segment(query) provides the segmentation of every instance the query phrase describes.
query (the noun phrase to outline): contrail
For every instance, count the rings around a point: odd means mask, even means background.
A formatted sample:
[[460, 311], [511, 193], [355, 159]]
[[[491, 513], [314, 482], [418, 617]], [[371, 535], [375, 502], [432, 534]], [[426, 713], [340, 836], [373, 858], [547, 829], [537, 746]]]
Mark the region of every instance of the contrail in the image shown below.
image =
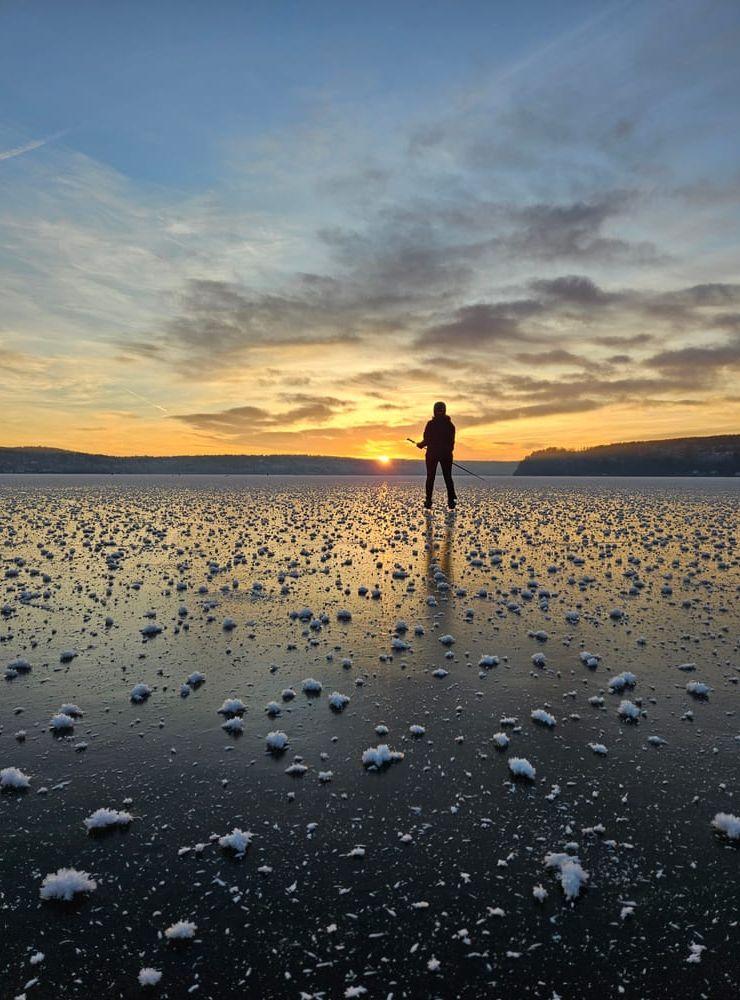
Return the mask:
[[123, 387], [125, 392], [141, 400], [165, 414], [168, 414], [168, 410], [164, 407], [156, 403], [144, 396], [126, 387]]
[[517, 60], [496, 71], [485, 82], [483, 87], [468, 94], [462, 102], [463, 108], [472, 107], [485, 98], [498, 86], [502, 85], [546, 56], [591, 29], [618, 12], [634, 5], [636, 0], [617, 0], [552, 38], [540, 46], [532, 49]]
[[0, 161], [11, 159], [39, 148], [67, 134], [70, 129], [65, 129], [38, 140], [34, 140], [23, 145], [4, 151], [0, 151]]

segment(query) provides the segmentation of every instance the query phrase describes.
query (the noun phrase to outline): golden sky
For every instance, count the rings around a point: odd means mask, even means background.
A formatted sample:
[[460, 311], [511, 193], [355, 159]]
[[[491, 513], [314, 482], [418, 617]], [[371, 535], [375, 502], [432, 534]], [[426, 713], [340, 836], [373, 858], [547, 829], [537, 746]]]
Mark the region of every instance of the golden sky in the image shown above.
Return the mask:
[[205, 7], [177, 36], [188, 60], [170, 40], [162, 9], [153, 10], [145, 49], [134, 20], [109, 33], [104, 4], [84, 19], [65, 4], [50, 8], [44, 29], [33, 23], [39, 71], [21, 57], [27, 10], [0, 11], [0, 83], [14, 95], [13, 121], [0, 119], [0, 445], [44, 445], [111, 454], [284, 453], [409, 457], [437, 398], [445, 400], [458, 430], [458, 458], [517, 459], [536, 448], [739, 431], [740, 425], [740, 177], [728, 137], [738, 135], [740, 73], [732, 44], [732, 4], [665, 20], [661, 3], [590, 12], [575, 2], [543, 6], [538, 19], [506, 4], [506, 17], [475, 3], [465, 19], [444, 8], [418, 22], [382, 26], [368, 10], [290, 28], [268, 13], [208, 26]]

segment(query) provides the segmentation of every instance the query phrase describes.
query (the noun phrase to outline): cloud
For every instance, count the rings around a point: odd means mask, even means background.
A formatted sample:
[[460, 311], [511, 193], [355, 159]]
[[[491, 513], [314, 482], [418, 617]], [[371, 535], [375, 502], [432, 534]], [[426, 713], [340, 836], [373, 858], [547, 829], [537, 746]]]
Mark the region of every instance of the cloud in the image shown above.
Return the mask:
[[531, 289], [554, 301], [586, 307], [596, 307], [608, 305], [618, 301], [620, 297], [614, 293], [607, 293], [588, 277], [581, 275], [568, 275], [552, 279], [539, 279], [531, 282]]
[[51, 134], [41, 139], [33, 140], [19, 146], [4, 151], [0, 151], [0, 161], [3, 161], [15, 158], [42, 147], [51, 142], [67, 134], [70, 130], [66, 129]]
[[723, 344], [703, 346], [690, 346], [681, 348], [664, 350], [647, 359], [647, 364], [673, 378], [684, 378], [690, 383], [707, 383], [718, 370], [740, 368], [740, 337]]
[[349, 386], [354, 386], [367, 389], [367, 394], [372, 395], [374, 390], [385, 389], [392, 391], [397, 390], [401, 381], [405, 384], [409, 383], [426, 382], [436, 383], [439, 377], [438, 372], [442, 362], [438, 359], [431, 359], [428, 367], [404, 366], [397, 366], [387, 369], [362, 370], [342, 381]]
[[330, 297], [327, 303], [325, 288], [313, 282], [300, 279], [292, 294], [254, 292], [229, 281], [189, 280], [181, 297], [179, 313], [166, 323], [163, 333], [164, 344], [176, 350], [180, 367], [187, 372], [188, 365], [196, 362], [207, 367], [221, 364], [228, 359], [237, 360], [254, 348], [319, 344], [348, 344], [357, 340], [351, 313]]
[[264, 408], [248, 405], [210, 413], [204, 412], [172, 415], [172, 419], [186, 423], [199, 430], [211, 431], [227, 435], [239, 433], [251, 428], [263, 426], [271, 422], [271, 414]]
[[286, 410], [269, 409], [252, 405], [245, 405], [214, 412], [197, 412], [172, 415], [172, 419], [185, 423], [197, 430], [210, 432], [224, 437], [247, 436], [251, 433], [258, 433], [270, 428], [286, 428], [309, 421], [321, 423], [331, 420], [337, 413], [346, 411], [352, 408], [352, 402], [330, 397], [314, 397], [301, 394], [293, 395], [283, 394], [282, 398], [297, 404]]
[[587, 398], [575, 399], [571, 398], [538, 403], [532, 403], [521, 405], [506, 405], [493, 408], [485, 408], [478, 414], [461, 419], [458, 424], [462, 427], [472, 427], [493, 424], [515, 420], [538, 418], [563, 414], [583, 413], [599, 409], [604, 405], [603, 401], [597, 399]]
[[[331, 274], [297, 272], [284, 278], [275, 291], [252, 290], [236, 282], [190, 279], [182, 293], [178, 314], [166, 323], [160, 336], [185, 358], [196, 356], [199, 362], [214, 363], [224, 355], [249, 351], [255, 347], [298, 344], [344, 344], [385, 334], [417, 333], [417, 343], [432, 346], [447, 345], [451, 339], [464, 346], [527, 336], [520, 323], [544, 308], [534, 299], [459, 305], [451, 319], [431, 324], [420, 334], [418, 330], [426, 315], [438, 313], [455, 300], [464, 300], [479, 268], [498, 257], [522, 254], [533, 259], [581, 256], [598, 258], [628, 244], [599, 236], [603, 222], [622, 205], [622, 195], [591, 204], [537, 205], [522, 209], [503, 204], [490, 204], [482, 215], [463, 202], [434, 208], [420, 203], [379, 211], [362, 232], [339, 227], [320, 229], [317, 236], [330, 251]], [[593, 304], [598, 291], [589, 279], [570, 276], [557, 283], [541, 283], [537, 289], [553, 302], [567, 293], [582, 304]]]
[[627, 260], [633, 263], [656, 262], [660, 257], [654, 245], [648, 241], [632, 242], [622, 238], [604, 235], [603, 230], [606, 221], [623, 213], [630, 201], [630, 195], [615, 190], [590, 201], [580, 201], [569, 204], [541, 203], [514, 210], [511, 215], [517, 226], [504, 242], [509, 251], [533, 259], [556, 260], [575, 260], [584, 259], [593, 262]]
[[654, 341], [653, 335], [646, 333], [639, 333], [630, 335], [610, 335], [594, 336], [593, 343], [598, 345], [610, 347], [643, 346]]
[[31, 371], [35, 371], [46, 368], [44, 362], [29, 355], [24, 352], [0, 346], [0, 372], [16, 375], [23, 375]]
[[522, 326], [522, 321], [539, 313], [543, 307], [536, 300], [524, 300], [483, 303], [462, 307], [457, 310], [450, 321], [430, 327], [418, 336], [417, 345], [429, 348], [446, 347], [461, 349], [476, 348], [501, 341], [525, 341], [530, 338]]
[[[528, 353], [518, 353], [513, 356], [515, 360], [527, 365], [560, 366], [574, 366], [588, 370], [597, 371], [604, 367], [604, 362], [592, 360], [582, 355], [577, 355], [567, 350], [560, 348], [545, 351]], [[624, 356], [622, 360], [630, 360]]]

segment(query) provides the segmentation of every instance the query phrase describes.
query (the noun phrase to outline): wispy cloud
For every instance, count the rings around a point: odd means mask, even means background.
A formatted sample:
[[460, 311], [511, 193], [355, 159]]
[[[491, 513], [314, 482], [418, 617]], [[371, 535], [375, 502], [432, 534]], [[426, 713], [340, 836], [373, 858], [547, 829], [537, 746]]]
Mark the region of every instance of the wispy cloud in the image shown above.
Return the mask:
[[169, 411], [164, 407], [160, 405], [143, 395], [124, 386], [124, 391], [133, 397], [138, 399], [149, 405], [151, 407], [166, 415]]
[[3, 161], [15, 158], [40, 148], [60, 138], [69, 133], [70, 129], [65, 129], [54, 133], [41, 139], [33, 140], [19, 146], [6, 150], [0, 152], [0, 161]]

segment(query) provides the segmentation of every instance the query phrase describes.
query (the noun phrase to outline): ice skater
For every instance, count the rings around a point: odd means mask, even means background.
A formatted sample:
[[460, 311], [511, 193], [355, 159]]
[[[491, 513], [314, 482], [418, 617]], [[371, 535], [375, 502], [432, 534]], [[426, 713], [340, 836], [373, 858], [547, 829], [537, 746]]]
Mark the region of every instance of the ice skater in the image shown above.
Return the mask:
[[420, 450], [426, 448], [426, 496], [424, 506], [430, 510], [432, 506], [432, 498], [437, 466], [440, 463], [447, 491], [447, 504], [452, 511], [456, 505], [456, 495], [452, 475], [453, 456], [455, 440], [455, 427], [446, 411], [446, 403], [439, 401], [433, 405], [433, 418], [427, 422], [422, 440], [415, 443]]

